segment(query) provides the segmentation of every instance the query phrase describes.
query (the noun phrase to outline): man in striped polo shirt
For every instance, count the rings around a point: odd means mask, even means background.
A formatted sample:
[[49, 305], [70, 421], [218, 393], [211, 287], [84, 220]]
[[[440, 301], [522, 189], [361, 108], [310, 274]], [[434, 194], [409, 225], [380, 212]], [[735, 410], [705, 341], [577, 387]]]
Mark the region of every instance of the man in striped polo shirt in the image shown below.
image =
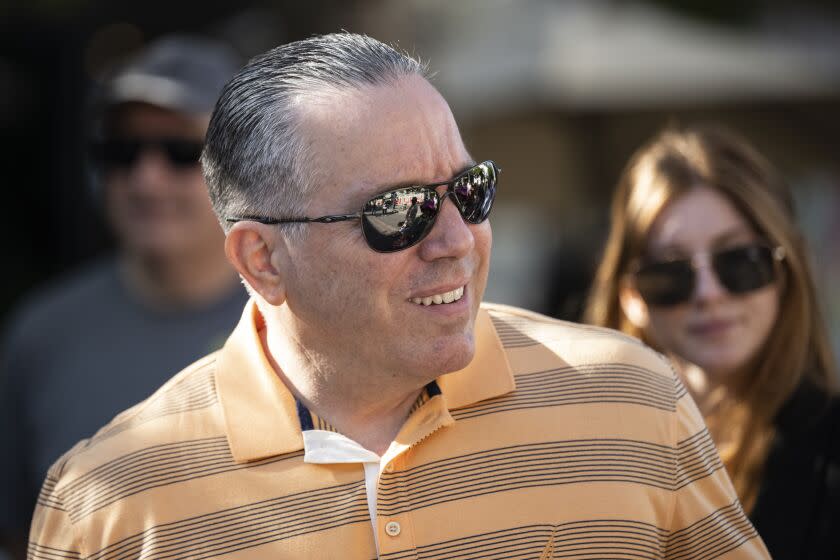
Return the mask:
[[153, 559], [200, 558], [448, 559], [453, 558], [768, 558], [763, 544], [745, 516], [695, 406], [663, 359], [636, 341], [610, 331], [560, 322], [515, 308], [481, 304], [489, 264], [491, 233], [488, 220], [501, 170], [491, 160], [478, 163], [467, 153], [448, 105], [426, 79], [422, 64], [371, 38], [344, 33], [284, 45], [252, 60], [225, 88], [212, 118], [202, 159], [212, 202], [226, 231], [226, 252], [253, 296], [225, 347], [181, 372], [154, 394], [69, 451], [50, 471], [38, 501], [29, 550], [31, 558]]

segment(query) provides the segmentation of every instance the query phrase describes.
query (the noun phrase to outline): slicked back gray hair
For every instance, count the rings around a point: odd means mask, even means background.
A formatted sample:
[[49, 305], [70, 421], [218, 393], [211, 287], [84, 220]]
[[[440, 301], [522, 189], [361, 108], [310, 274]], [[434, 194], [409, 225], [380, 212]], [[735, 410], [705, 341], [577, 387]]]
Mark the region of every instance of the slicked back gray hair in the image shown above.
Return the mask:
[[211, 118], [201, 161], [213, 206], [225, 230], [229, 229], [228, 217], [247, 216], [289, 217], [301, 215], [306, 209], [313, 183], [312, 172], [317, 166], [310, 163], [305, 145], [297, 131], [299, 124], [294, 104], [320, 93], [392, 83], [405, 76], [416, 75], [427, 77], [425, 64], [371, 37], [347, 33], [339, 33], [310, 38], [280, 46], [252, 59], [224, 88]]

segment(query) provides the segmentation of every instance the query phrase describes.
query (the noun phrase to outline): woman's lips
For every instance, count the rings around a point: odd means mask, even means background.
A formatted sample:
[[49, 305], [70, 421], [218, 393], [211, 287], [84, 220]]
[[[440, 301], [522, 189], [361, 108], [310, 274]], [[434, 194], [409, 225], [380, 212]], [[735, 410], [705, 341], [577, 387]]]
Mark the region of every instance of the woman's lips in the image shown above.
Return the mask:
[[737, 324], [734, 320], [724, 319], [715, 319], [694, 323], [688, 326], [688, 331], [694, 335], [706, 337], [711, 337], [725, 335]]

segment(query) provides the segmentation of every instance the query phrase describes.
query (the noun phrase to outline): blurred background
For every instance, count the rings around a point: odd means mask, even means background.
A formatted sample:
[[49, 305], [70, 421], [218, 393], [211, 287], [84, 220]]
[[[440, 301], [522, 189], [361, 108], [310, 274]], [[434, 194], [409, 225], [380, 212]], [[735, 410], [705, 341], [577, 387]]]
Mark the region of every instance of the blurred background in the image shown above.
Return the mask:
[[494, 158], [504, 170], [499, 198], [492, 218], [495, 240], [490, 284], [486, 299], [519, 305], [565, 319], [577, 319], [607, 228], [608, 199], [622, 166], [634, 149], [670, 121], [720, 120], [741, 132], [780, 167], [795, 188], [801, 225], [813, 243], [823, 301], [831, 322], [835, 348], [840, 351], [840, 161], [840, 4], [831, 1], [709, 0], [447, 0], [169, 1], [119, 2], [100, 0], [10, 0], [0, 3], [0, 132], [3, 142], [4, 234], [1, 239], [5, 273], [0, 276], [0, 320], [4, 319], [23, 294], [112, 246], [86, 176], [86, 101], [97, 76], [119, 58], [157, 36], [174, 31], [197, 32], [227, 40], [246, 58], [283, 42], [342, 29], [365, 33], [396, 44], [430, 62], [437, 86], [450, 103], [475, 159]]

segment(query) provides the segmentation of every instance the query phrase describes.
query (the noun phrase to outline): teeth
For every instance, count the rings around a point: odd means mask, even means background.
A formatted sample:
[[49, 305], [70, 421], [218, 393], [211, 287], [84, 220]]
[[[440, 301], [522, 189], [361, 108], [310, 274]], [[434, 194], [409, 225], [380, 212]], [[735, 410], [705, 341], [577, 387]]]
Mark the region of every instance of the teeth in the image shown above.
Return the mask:
[[416, 304], [427, 306], [434, 304], [450, 303], [459, 300], [463, 295], [464, 291], [464, 287], [460, 287], [456, 289], [448, 292], [420, 298], [413, 298], [409, 300]]

